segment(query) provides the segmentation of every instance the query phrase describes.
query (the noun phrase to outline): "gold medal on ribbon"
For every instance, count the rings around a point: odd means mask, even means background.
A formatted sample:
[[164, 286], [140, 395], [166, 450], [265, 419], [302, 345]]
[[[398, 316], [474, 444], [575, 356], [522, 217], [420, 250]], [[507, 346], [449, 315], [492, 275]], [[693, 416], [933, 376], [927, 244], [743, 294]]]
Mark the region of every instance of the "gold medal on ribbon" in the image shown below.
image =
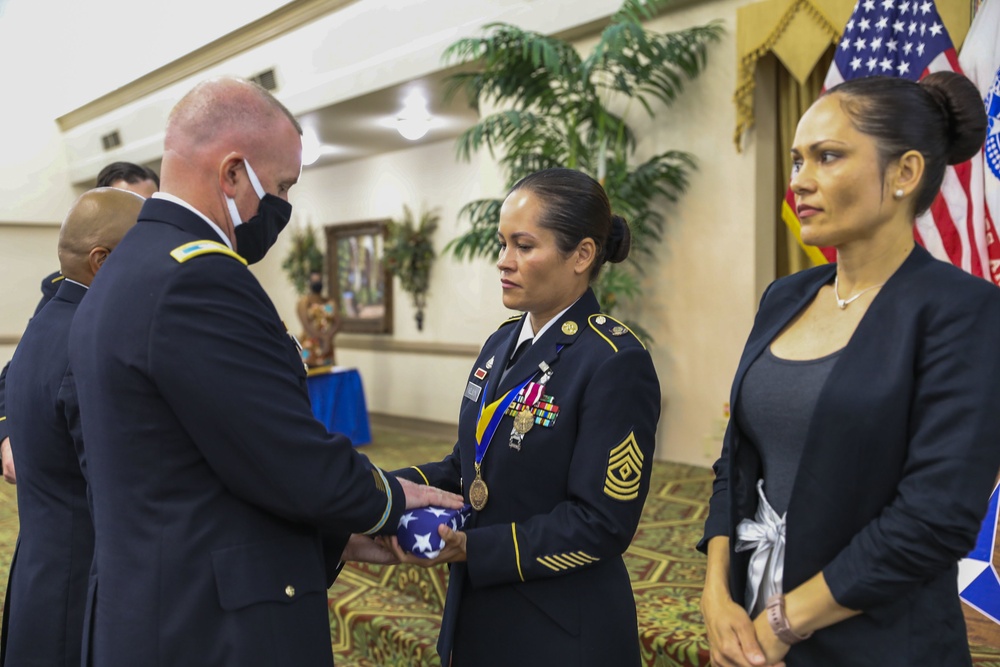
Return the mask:
[[476, 465], [476, 475], [469, 488], [469, 497], [472, 507], [477, 511], [482, 511], [486, 504], [489, 496], [488, 488], [481, 475], [479, 465]]
[[521, 435], [528, 433], [534, 425], [534, 415], [531, 409], [526, 406], [515, 415], [514, 422], [514, 429]]

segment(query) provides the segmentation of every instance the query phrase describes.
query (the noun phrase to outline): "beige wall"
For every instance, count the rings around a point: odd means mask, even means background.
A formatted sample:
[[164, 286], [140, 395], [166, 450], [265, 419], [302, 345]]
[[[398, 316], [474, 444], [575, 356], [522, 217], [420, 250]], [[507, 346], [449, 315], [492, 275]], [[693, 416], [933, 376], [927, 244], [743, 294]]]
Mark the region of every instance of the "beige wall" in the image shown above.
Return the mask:
[[20, 336], [41, 295], [40, 288], [41, 280], [50, 273], [58, 269], [58, 261], [56, 253], [59, 228], [54, 224], [16, 224], [0, 222], [0, 305], [0, 367], [10, 358], [14, 348], [11, 343]]
[[728, 400], [730, 384], [759, 299], [755, 262], [757, 238], [756, 205], [756, 146], [752, 137], [743, 153], [738, 155], [731, 140], [736, 114], [731, 101], [735, 83], [735, 11], [740, 2], [723, 1], [701, 3], [666, 14], [649, 24], [652, 29], [667, 31], [721, 19], [727, 32], [720, 43], [710, 46], [707, 70], [690, 86], [673, 106], [652, 120], [639, 123], [639, 154], [643, 157], [669, 148], [694, 153], [699, 164], [686, 193], [676, 205], [666, 207], [668, 227], [656, 254], [659, 264], [648, 274], [640, 311], [634, 313], [655, 339], [651, 349], [661, 384], [663, 402], [656, 455], [661, 458], [704, 465], [711, 463], [718, 454], [723, 406]]

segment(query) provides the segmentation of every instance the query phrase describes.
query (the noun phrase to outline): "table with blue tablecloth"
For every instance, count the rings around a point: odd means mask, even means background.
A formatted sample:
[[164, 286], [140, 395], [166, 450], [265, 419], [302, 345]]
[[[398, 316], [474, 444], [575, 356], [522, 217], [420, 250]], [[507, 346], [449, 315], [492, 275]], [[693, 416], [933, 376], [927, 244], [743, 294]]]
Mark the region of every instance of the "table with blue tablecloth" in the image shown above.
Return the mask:
[[355, 446], [371, 443], [371, 434], [364, 392], [359, 372], [355, 368], [337, 367], [321, 367], [310, 370], [307, 380], [313, 413], [330, 431], [347, 436]]

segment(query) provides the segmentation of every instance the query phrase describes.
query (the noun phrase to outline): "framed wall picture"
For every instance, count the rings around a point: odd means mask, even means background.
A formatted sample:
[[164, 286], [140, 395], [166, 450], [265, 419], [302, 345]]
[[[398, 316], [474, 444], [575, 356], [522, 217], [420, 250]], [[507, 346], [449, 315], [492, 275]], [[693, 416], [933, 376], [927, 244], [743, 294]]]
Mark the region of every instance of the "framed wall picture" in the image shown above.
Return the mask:
[[336, 300], [339, 306], [341, 321], [340, 331], [347, 333], [392, 333], [392, 278], [386, 267], [384, 259], [387, 220], [375, 221], [326, 226], [328, 269], [327, 281], [330, 297]]

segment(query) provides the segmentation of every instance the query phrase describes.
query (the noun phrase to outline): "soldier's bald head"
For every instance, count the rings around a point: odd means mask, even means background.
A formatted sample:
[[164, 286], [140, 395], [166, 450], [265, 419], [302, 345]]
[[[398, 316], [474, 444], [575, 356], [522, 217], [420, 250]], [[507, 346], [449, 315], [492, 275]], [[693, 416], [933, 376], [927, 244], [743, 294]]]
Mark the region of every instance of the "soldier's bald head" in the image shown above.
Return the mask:
[[165, 136], [165, 151], [175, 151], [185, 155], [194, 155], [200, 152], [211, 152], [220, 147], [229, 150], [249, 152], [258, 144], [267, 142], [270, 129], [277, 123], [289, 122], [301, 136], [301, 127], [290, 111], [265, 89], [252, 82], [231, 77], [217, 77], [198, 84], [177, 103], [169, 116]]
[[60, 230], [58, 250], [61, 270], [66, 278], [89, 285], [94, 275], [107, 256], [118, 244], [126, 233], [135, 223], [145, 200], [142, 196], [129, 191], [108, 187], [90, 190], [79, 197], [68, 212]]
[[168, 120], [160, 171], [162, 192], [180, 198], [211, 221], [235, 244], [235, 227], [255, 215], [262, 197], [248, 175], [248, 164], [252, 168], [263, 190], [284, 198], [301, 174], [302, 128], [289, 111], [266, 90], [254, 83], [231, 77], [219, 77], [200, 83], [175, 105]]

